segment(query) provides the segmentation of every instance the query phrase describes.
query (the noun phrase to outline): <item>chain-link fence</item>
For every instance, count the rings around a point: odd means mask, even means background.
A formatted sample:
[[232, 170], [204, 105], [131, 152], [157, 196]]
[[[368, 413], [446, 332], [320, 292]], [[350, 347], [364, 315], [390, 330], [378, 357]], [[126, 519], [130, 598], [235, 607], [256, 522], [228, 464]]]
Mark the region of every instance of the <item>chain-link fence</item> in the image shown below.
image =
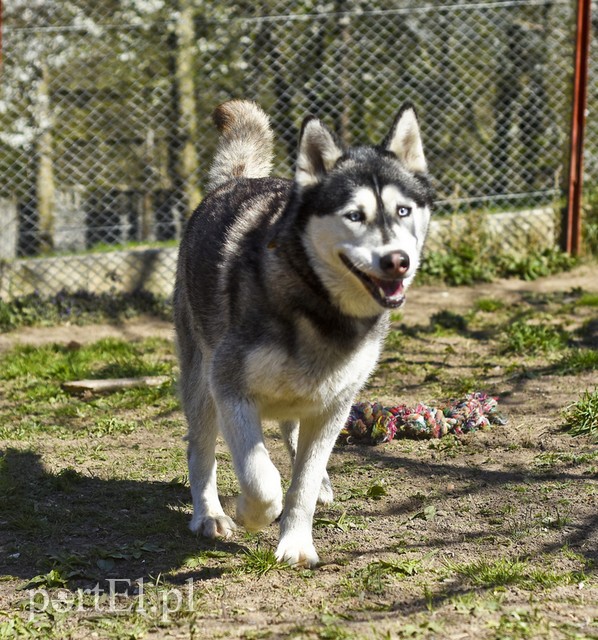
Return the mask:
[[[470, 208], [509, 219], [504, 239], [508, 249], [519, 250], [534, 241], [555, 244], [555, 206], [559, 207], [567, 167], [575, 13], [572, 0], [513, 0], [486, 2], [430, 2], [424, 6], [411, 0], [268, 0], [208, 2], [181, 0], [175, 5], [164, 0], [117, 0], [110, 2], [35, 0], [11, 0], [4, 13], [4, 56], [0, 110], [0, 259], [4, 264], [0, 295], [78, 287], [142, 286], [151, 279], [167, 289], [172, 283], [176, 249], [109, 253], [106, 248], [176, 242], [189, 212], [199, 203], [217, 138], [209, 116], [215, 105], [234, 96], [257, 100], [271, 116], [277, 137], [277, 173], [290, 177], [300, 123], [305, 115], [313, 112], [327, 121], [345, 143], [380, 141], [404, 99], [415, 103], [421, 118], [428, 161], [436, 181], [439, 219]], [[596, 153], [590, 152], [587, 164], [590, 175], [598, 172]], [[77, 253], [77, 262], [47, 255]], [[590, 140], [598, 133], [589, 123]]]

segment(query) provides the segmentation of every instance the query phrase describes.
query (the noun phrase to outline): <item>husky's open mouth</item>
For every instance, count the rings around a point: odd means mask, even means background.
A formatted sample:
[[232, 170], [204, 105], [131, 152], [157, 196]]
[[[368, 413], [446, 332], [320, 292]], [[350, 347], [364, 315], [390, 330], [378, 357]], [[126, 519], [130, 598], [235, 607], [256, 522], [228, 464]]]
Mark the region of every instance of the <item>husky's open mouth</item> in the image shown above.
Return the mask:
[[386, 308], [398, 308], [405, 302], [403, 279], [392, 280], [379, 278], [372, 276], [357, 268], [345, 255], [341, 253], [340, 258], [350, 271], [360, 279], [374, 299], [382, 306]]

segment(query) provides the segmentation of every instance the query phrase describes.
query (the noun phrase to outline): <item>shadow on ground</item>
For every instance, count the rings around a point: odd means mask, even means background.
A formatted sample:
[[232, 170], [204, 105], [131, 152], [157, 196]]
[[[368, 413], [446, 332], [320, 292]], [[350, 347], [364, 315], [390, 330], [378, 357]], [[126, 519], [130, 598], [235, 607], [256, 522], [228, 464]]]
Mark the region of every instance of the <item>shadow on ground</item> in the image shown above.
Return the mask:
[[[4, 560], [3, 574], [28, 580], [57, 568], [72, 588], [89, 586], [113, 578], [135, 579], [156, 576], [182, 566], [187, 558], [203, 551], [235, 553], [244, 548], [232, 542], [207, 540], [194, 535], [188, 530], [189, 515], [184, 508], [190, 497], [188, 487], [179, 482], [167, 482], [103, 479], [84, 475], [68, 468], [56, 474], [49, 472], [36, 452], [8, 449], [0, 452], [0, 546]], [[218, 577], [222, 572], [217, 569], [202, 568], [195, 573], [195, 579]]]

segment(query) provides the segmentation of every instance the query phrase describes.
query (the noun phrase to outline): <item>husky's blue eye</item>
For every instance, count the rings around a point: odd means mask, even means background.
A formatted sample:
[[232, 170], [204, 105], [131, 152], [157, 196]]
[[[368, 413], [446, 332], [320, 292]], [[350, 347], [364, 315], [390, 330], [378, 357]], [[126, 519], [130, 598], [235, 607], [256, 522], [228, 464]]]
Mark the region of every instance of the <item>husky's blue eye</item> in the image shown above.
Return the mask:
[[363, 212], [361, 211], [356, 210], [348, 213], [344, 214], [344, 217], [352, 222], [362, 222], [365, 220], [365, 216]]
[[400, 217], [406, 217], [410, 215], [412, 211], [411, 207], [403, 206], [398, 206], [397, 209], [397, 215]]

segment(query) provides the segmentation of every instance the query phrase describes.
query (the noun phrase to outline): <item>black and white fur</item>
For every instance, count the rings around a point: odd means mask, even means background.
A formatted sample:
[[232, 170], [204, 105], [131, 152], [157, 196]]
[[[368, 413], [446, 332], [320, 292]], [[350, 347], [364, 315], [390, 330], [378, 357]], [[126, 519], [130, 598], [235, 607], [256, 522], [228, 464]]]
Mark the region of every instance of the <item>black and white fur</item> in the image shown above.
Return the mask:
[[[217, 494], [215, 444], [219, 430], [228, 445], [242, 492], [237, 503], [236, 520], [250, 530], [260, 530], [281, 515], [278, 560], [312, 567], [319, 562], [311, 531], [316, 502], [330, 503], [334, 497], [325, 465], [356, 394], [375, 367], [387, 329], [389, 310], [403, 305], [405, 293], [417, 270], [428, 227], [432, 197], [418, 124], [412, 106], [402, 108], [382, 145], [343, 149], [321, 121], [309, 117], [302, 126], [294, 181], [269, 177], [273, 136], [267, 116], [255, 103], [233, 100], [218, 107], [213, 116], [222, 136], [210, 174], [210, 191], [189, 221], [180, 249], [175, 296], [175, 317], [181, 373], [180, 387], [188, 428], [188, 465], [194, 511], [190, 529], [208, 537], [229, 537], [237, 526], [224, 512]], [[292, 480], [284, 502], [280, 477], [265, 448], [261, 419], [277, 419], [293, 462]]]

